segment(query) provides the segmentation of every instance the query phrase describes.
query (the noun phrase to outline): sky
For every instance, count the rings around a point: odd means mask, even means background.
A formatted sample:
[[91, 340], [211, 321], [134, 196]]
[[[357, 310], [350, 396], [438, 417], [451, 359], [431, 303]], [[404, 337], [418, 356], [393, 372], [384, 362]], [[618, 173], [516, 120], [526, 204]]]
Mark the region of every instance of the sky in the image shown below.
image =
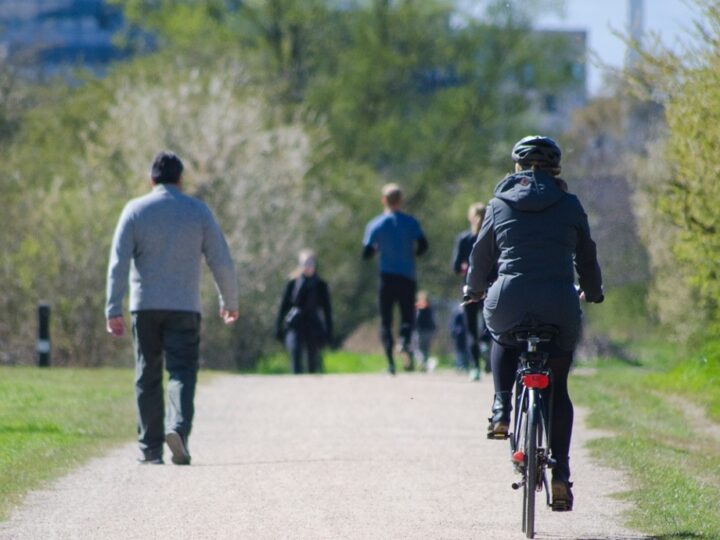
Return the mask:
[[[588, 47], [599, 59], [602, 63], [615, 67], [622, 67], [625, 55], [625, 45], [612, 31], [626, 32], [628, 15], [628, 0], [564, 0], [564, 16], [550, 13], [536, 18], [536, 27], [546, 29], [585, 29], [588, 33]], [[682, 40], [687, 40], [687, 33], [691, 27], [694, 13], [685, 0], [644, 0], [644, 29], [646, 33], [655, 32], [663, 43], [672, 48], [680, 47]], [[588, 67], [588, 89], [591, 96], [603, 93], [603, 70], [591, 61]]]
[[[629, 0], [516, 0], [516, 4], [533, 6], [533, 14], [534, 26], [541, 29], [568, 30], [584, 30], [588, 32], [588, 47], [590, 52], [588, 66], [588, 91], [591, 96], [603, 94], [603, 69], [600, 64], [606, 65], [616, 68], [622, 67], [625, 56], [625, 44], [614, 32], [626, 33], [628, 22]], [[643, 0], [644, 8], [644, 34], [655, 33], [663, 44], [673, 49], [678, 49], [682, 40], [686, 40], [694, 18], [694, 11], [691, 7], [692, 0]], [[466, 13], [481, 16], [487, 6], [487, 0], [455, 0], [458, 6]], [[560, 7], [560, 13], [555, 9], [550, 6]]]

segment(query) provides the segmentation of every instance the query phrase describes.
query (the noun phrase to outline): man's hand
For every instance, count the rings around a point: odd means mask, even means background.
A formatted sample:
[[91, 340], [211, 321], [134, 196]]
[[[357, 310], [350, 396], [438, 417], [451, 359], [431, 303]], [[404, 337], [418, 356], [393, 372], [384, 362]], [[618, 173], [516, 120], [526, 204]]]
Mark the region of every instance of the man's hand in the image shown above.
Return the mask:
[[125, 332], [125, 325], [124, 320], [122, 316], [115, 317], [107, 318], [106, 328], [108, 333], [109, 333], [116, 337], [122, 337]]
[[239, 310], [227, 310], [221, 307], [219, 314], [225, 324], [228, 325], [232, 324], [238, 320], [239, 316]]

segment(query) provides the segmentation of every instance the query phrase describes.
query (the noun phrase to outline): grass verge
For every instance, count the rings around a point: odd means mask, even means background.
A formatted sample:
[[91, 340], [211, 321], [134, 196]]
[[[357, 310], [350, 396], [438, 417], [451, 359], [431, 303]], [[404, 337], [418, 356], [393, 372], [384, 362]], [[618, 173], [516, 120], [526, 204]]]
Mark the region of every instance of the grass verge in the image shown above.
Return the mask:
[[720, 342], [712, 341], [705, 344], [698, 353], [689, 355], [687, 360], [677, 364], [672, 369], [651, 376], [648, 381], [659, 389], [681, 395], [696, 402], [704, 407], [709, 417], [717, 422], [720, 422]]
[[607, 464], [627, 470], [633, 482], [633, 489], [622, 495], [635, 503], [628, 520], [630, 525], [663, 540], [676, 539], [720, 539], [720, 449], [716, 441], [694, 432], [682, 412], [665, 399], [661, 392], [674, 390], [673, 384], [659, 385], [658, 381], [670, 381], [674, 370], [658, 373], [642, 367], [634, 367], [618, 362], [606, 361], [599, 365], [596, 374], [571, 376], [572, 394], [577, 404], [590, 408], [589, 422], [592, 426], [613, 432], [614, 436], [597, 439], [591, 443], [591, 450], [596, 457]]
[[[387, 369], [387, 363], [382, 355], [369, 355], [339, 350], [337, 351], [327, 351], [323, 353], [324, 373], [330, 374], [343, 373], [376, 373]], [[287, 353], [280, 352], [275, 354], [261, 358], [258, 362], [257, 367], [252, 373], [267, 374], [290, 374], [290, 365]]]
[[0, 519], [6, 519], [11, 508], [26, 492], [63, 473], [109, 446], [131, 438], [135, 429], [135, 422], [132, 369], [42, 369], [26, 367], [1, 367], [0, 372], [0, 468]]

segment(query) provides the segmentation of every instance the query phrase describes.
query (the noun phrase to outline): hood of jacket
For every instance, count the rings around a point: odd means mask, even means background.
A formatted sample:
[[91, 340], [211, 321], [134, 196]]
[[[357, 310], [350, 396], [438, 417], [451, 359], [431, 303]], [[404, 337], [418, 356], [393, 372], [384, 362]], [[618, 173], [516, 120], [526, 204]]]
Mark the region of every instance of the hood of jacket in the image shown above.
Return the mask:
[[521, 171], [505, 178], [496, 187], [494, 196], [516, 209], [521, 211], [534, 212], [542, 211], [558, 202], [566, 193], [559, 188], [553, 177], [549, 174], [542, 171]]

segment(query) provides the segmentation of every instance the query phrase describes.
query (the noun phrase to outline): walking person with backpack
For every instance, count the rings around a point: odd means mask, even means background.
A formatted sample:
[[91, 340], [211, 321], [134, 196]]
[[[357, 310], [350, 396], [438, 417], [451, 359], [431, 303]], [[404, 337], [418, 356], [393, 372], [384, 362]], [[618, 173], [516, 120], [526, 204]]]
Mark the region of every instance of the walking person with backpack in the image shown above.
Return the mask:
[[[183, 163], [174, 153], [160, 152], [153, 161], [151, 171], [151, 192], [126, 204], [117, 225], [111, 247], [107, 279], [106, 330], [117, 338], [125, 335], [123, 301], [129, 284], [133, 342], [136, 362], [135, 384], [138, 425], [138, 439], [141, 455], [138, 461], [148, 464], [163, 464], [163, 442], [169, 445], [174, 465], [189, 465], [191, 461], [188, 444], [194, 418], [194, 397], [198, 371], [201, 315], [200, 282], [202, 259], [206, 261], [212, 272], [220, 297], [219, 315], [227, 325], [238, 320], [237, 280], [233, 262], [223, 234], [212, 213], [203, 202], [183, 193]], [[168, 394], [168, 424], [166, 429], [162, 378], [163, 360], [169, 373]]]
[[333, 324], [331, 303], [328, 284], [317, 275], [317, 259], [313, 250], [305, 249], [298, 254], [299, 266], [286, 285], [276, 321], [276, 337], [285, 343], [290, 357], [292, 372], [296, 374], [304, 373], [303, 356], [307, 355], [307, 373], [322, 373], [322, 361], [321, 350], [323, 346], [333, 344]]
[[385, 211], [367, 224], [363, 241], [363, 259], [368, 260], [378, 253], [379, 257], [380, 280], [378, 292], [378, 301], [381, 320], [380, 338], [387, 357], [389, 373], [394, 375], [396, 371], [393, 353], [394, 343], [392, 328], [394, 305], [399, 305], [401, 323], [400, 327], [401, 351], [405, 356], [404, 368], [408, 371], [414, 370], [413, 354], [411, 342], [415, 316], [416, 277], [415, 258], [424, 254], [428, 248], [428, 242], [418, 220], [412, 216], [401, 211], [403, 196], [401, 188], [395, 182], [383, 186], [381, 202]]

